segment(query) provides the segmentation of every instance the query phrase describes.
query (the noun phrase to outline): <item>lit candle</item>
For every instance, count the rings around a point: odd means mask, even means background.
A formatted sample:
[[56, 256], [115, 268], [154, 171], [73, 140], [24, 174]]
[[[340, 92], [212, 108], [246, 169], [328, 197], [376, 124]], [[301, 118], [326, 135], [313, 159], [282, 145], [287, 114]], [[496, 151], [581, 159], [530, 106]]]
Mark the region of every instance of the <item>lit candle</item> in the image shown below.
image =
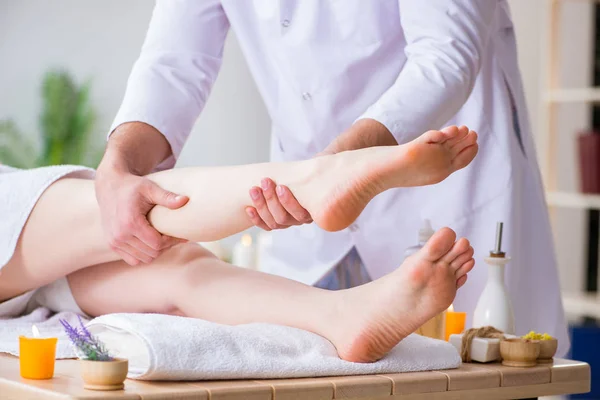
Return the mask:
[[247, 268], [254, 269], [256, 264], [256, 254], [255, 249], [253, 245], [252, 236], [248, 234], [244, 234], [242, 237], [240, 242], [236, 244], [233, 250], [232, 259], [232, 264], [241, 267]]
[[57, 338], [41, 338], [37, 326], [32, 325], [33, 338], [29, 338], [24, 336], [19, 336], [19, 345], [20, 373], [23, 378], [30, 379], [50, 379], [54, 376], [55, 356], [56, 352]]
[[463, 332], [465, 327], [466, 317], [466, 312], [455, 312], [452, 305], [446, 310], [445, 333], [445, 340], [448, 341], [451, 334], [459, 334]]

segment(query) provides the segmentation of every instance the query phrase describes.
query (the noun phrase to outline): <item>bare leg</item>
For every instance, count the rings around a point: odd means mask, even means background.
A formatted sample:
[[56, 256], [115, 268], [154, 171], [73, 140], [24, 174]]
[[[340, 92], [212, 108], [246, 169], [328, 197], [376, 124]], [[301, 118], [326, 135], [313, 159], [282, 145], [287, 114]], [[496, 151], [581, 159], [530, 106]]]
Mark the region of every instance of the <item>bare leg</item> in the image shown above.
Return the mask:
[[[371, 148], [299, 162], [275, 164], [258, 164], [240, 167], [179, 169], [150, 175], [154, 180], [166, 189], [190, 196], [190, 202], [180, 210], [172, 211], [156, 207], [150, 214], [151, 223], [162, 233], [195, 241], [206, 241], [219, 239], [248, 228], [250, 223], [244, 212], [246, 206], [250, 205], [247, 189], [263, 177], [268, 176], [283, 184], [287, 184], [300, 202], [312, 215], [317, 224], [326, 229], [339, 230], [349, 225], [376, 194], [390, 187], [423, 185], [439, 182], [454, 171], [467, 165], [477, 153], [476, 134], [466, 129], [452, 127], [441, 131], [430, 131], [407, 145]], [[75, 179], [63, 179], [52, 185], [42, 196], [31, 215], [20, 239], [15, 255], [3, 269], [0, 281], [0, 300], [46, 284], [80, 269], [117, 260], [104, 239], [92, 181]]]
[[[398, 146], [375, 147], [297, 162], [260, 164], [219, 168], [193, 168], [172, 170], [149, 176], [161, 186], [173, 192], [190, 196], [190, 203], [176, 211], [156, 206], [149, 214], [150, 222], [161, 232], [167, 235], [199, 241], [217, 240], [248, 228], [251, 224], [245, 213], [245, 208], [252, 205], [248, 193], [249, 188], [264, 177], [270, 177], [279, 184], [288, 186], [303, 207], [307, 209], [316, 223], [325, 230], [334, 231], [344, 229], [354, 221], [373, 197], [390, 188], [428, 185], [440, 182], [453, 172], [468, 165], [477, 154], [476, 133], [465, 128], [450, 127], [442, 131], [429, 131], [410, 143]], [[207, 195], [208, 190], [219, 195]]]
[[[396, 271], [376, 281], [356, 288], [339, 291], [326, 291], [276, 276], [243, 269], [222, 262], [195, 244], [184, 244], [169, 250], [150, 265], [131, 267], [120, 261], [84, 269], [69, 275], [68, 279], [77, 302], [84, 311], [92, 315], [119, 312], [155, 312], [194, 317], [229, 325], [258, 322], [278, 324], [311, 331], [328, 339], [335, 345], [341, 358], [357, 362], [369, 362], [379, 359], [401, 340], [433, 316], [448, 307], [454, 298], [456, 291], [466, 280], [466, 274], [473, 266], [473, 250], [464, 238], [454, 243], [455, 235], [450, 229], [443, 229], [434, 235], [424, 249], [410, 258]], [[130, 289], [133, 281], [137, 289], [134, 293]]]

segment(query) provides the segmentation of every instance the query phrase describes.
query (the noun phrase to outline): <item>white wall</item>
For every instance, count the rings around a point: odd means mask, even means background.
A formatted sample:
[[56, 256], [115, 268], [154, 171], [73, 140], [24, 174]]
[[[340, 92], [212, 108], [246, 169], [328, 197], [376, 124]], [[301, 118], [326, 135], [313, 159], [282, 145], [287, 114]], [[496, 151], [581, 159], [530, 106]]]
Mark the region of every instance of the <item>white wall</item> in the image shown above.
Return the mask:
[[[97, 139], [100, 144], [119, 106], [131, 66], [139, 54], [154, 2], [149, 0], [114, 0], [92, 1], [64, 0], [56, 1], [34, 0], [0, 0], [0, 119], [12, 117], [25, 132], [37, 133], [37, 120], [40, 110], [39, 87], [44, 72], [51, 67], [62, 67], [72, 72], [79, 81], [91, 78], [93, 82], [92, 101], [98, 112]], [[180, 165], [219, 165], [257, 162], [267, 160], [270, 122], [234, 36], [231, 32], [226, 43], [224, 64], [211, 96], [180, 159]]]

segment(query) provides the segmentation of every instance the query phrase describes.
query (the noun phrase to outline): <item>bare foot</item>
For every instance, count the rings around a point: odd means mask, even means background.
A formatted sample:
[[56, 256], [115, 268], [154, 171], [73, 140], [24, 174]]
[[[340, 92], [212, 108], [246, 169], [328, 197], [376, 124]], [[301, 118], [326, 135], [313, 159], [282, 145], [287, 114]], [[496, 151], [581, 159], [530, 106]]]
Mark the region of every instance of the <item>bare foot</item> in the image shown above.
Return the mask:
[[467, 166], [474, 158], [478, 151], [477, 134], [466, 127], [451, 126], [440, 131], [429, 131], [407, 144], [396, 146], [377, 147], [338, 154], [340, 167], [346, 170], [344, 177], [351, 176], [340, 182], [338, 172], [323, 171], [324, 174], [330, 174], [332, 182], [326, 186], [328, 190], [315, 194], [302, 203], [310, 213], [314, 221], [323, 229], [330, 231], [336, 231], [346, 228], [357, 218], [368, 203], [378, 194], [389, 188], [421, 186], [439, 183], [452, 173]]
[[331, 332], [328, 336], [337, 349], [339, 356], [345, 360], [355, 362], [372, 362], [381, 358], [404, 338], [413, 332], [430, 319], [447, 308], [452, 302], [458, 289], [467, 281], [467, 273], [474, 267], [473, 249], [465, 238], [455, 241], [456, 235], [450, 228], [442, 228], [427, 243], [422, 250], [408, 258], [397, 270], [382, 278], [365, 285], [340, 292], [340, 321], [331, 325]]

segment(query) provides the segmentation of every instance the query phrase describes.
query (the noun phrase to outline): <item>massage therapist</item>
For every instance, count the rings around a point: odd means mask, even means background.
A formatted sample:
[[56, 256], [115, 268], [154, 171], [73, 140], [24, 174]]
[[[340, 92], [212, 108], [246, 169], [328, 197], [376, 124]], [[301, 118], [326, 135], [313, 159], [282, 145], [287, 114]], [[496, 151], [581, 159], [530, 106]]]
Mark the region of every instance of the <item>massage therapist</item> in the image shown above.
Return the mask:
[[[390, 190], [376, 197], [353, 225], [344, 231], [332, 233], [317, 228], [289, 190], [266, 178], [249, 191], [248, 217], [258, 226], [273, 231], [273, 245], [261, 270], [325, 288], [342, 290], [384, 275], [401, 265], [404, 249], [414, 244], [422, 218], [429, 218], [436, 228], [447, 226], [471, 240], [478, 262], [492, 248], [496, 221], [505, 221], [505, 249], [514, 259], [507, 269], [507, 284], [514, 304], [517, 333], [532, 330], [551, 333], [561, 345], [557, 355], [564, 355], [568, 347], [567, 329], [560, 299], [556, 265], [548, 216], [518, 69], [514, 31], [506, 0], [272, 0], [250, 1], [226, 0], [157, 0], [140, 57], [131, 72], [123, 102], [112, 126], [107, 149], [97, 174], [96, 189], [104, 226], [112, 247], [128, 264], [139, 264], [142, 253], [154, 258], [179, 240], [162, 236], [149, 225], [145, 216], [155, 204], [178, 209], [187, 198], [163, 190], [142, 176], [153, 170], [173, 167], [195, 122], [205, 104], [220, 68], [225, 38], [231, 27], [237, 37], [272, 120], [272, 160], [297, 160], [351, 149], [405, 143], [425, 131], [449, 125], [466, 125], [479, 133], [479, 154], [471, 165], [435, 186]], [[455, 307], [471, 316], [487, 275], [481, 265], [470, 273], [469, 281], [454, 302]]]

